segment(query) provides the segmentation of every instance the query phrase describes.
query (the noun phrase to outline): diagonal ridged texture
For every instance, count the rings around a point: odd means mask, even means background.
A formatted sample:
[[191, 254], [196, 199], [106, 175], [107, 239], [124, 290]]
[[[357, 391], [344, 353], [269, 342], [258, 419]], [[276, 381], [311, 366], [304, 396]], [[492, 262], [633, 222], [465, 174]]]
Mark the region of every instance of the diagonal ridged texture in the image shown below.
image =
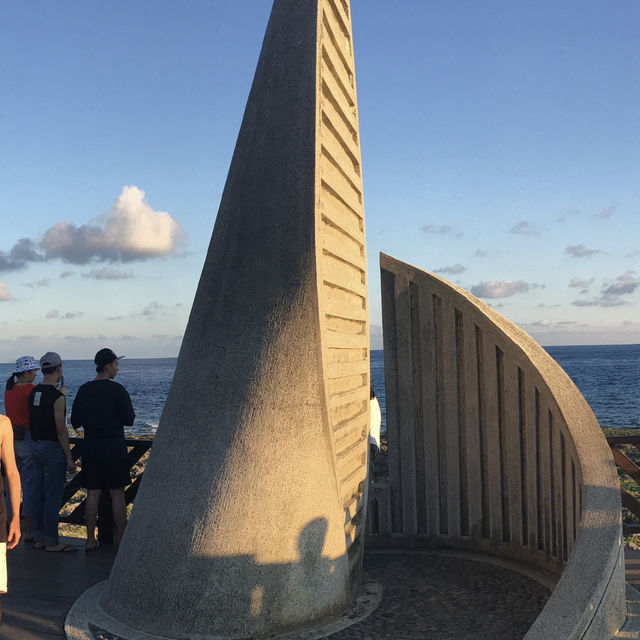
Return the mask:
[[91, 638], [83, 629], [93, 628], [131, 638], [247, 638], [305, 628], [339, 615], [349, 605], [359, 578], [366, 470], [369, 394], [368, 311], [360, 149], [349, 1], [343, 0], [275, 0], [211, 241], [177, 364], [177, 368], [139, 494], [109, 581], [101, 588], [82, 596], [66, 620], [68, 638]]

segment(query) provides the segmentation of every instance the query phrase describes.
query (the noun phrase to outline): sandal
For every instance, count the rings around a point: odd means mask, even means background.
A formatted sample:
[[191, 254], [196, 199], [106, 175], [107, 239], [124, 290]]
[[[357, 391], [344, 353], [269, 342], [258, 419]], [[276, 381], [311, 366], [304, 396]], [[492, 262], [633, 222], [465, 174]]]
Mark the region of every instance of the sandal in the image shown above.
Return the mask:
[[45, 551], [50, 553], [57, 552], [74, 552], [78, 550], [78, 547], [72, 545], [66, 544], [62, 544], [60, 545], [56, 545], [56, 547], [50, 548], [45, 547]]
[[89, 553], [96, 552], [100, 546], [98, 542], [96, 542], [93, 546], [89, 547], [90, 546], [85, 546], [85, 552]]

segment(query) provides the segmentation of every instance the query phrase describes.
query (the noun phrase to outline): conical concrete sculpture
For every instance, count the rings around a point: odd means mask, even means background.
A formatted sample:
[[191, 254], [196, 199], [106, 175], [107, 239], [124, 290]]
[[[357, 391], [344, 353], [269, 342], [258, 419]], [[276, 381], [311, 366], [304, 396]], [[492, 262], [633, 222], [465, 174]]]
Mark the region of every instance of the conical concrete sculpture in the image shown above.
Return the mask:
[[363, 495], [366, 473], [369, 391], [368, 314], [360, 150], [349, 0], [275, 0], [211, 241], [168, 398], [135, 507], [109, 580], [87, 591], [73, 606], [65, 624], [68, 638], [186, 639], [249, 638], [307, 628], [340, 614], [349, 606], [359, 575], [364, 520]]

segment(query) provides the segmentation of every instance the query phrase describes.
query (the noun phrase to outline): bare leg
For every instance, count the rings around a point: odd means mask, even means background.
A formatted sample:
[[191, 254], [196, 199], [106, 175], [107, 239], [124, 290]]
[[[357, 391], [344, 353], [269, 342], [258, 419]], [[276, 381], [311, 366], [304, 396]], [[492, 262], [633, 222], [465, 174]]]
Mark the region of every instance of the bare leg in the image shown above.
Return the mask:
[[124, 488], [118, 488], [116, 489], [110, 489], [113, 517], [115, 528], [114, 542], [117, 546], [120, 544], [126, 525], [127, 520], [126, 513], [126, 505], [124, 493]]
[[88, 489], [87, 499], [85, 505], [85, 520], [87, 532], [87, 537], [86, 548], [91, 549], [95, 548], [96, 544], [95, 533], [95, 529], [98, 511], [98, 507], [100, 496], [103, 490], [97, 489]]

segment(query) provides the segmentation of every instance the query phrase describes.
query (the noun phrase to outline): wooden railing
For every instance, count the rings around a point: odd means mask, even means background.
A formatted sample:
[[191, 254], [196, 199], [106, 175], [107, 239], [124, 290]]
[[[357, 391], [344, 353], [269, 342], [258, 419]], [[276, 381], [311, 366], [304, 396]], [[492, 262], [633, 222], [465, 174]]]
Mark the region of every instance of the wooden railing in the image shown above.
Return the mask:
[[[80, 475], [78, 472], [66, 485], [62, 497], [60, 522], [70, 524], [83, 525], [86, 499], [84, 494], [78, 501], [78, 494], [83, 494]], [[108, 491], [103, 491], [99, 508], [99, 536], [102, 542], [109, 542], [111, 535], [112, 521], [110, 503], [110, 496]], [[125, 442], [127, 446], [129, 469], [133, 469], [136, 465], [150, 449], [153, 441], [149, 439], [126, 438]], [[136, 474], [132, 483], [125, 490], [125, 499], [127, 504], [132, 503], [136, 495], [141, 482], [143, 473]], [[74, 461], [81, 463], [82, 449], [84, 438], [70, 437], [71, 451]]]
[[622, 553], [619, 484], [613, 460], [594, 414], [562, 368], [528, 335], [473, 296], [445, 280], [383, 255], [381, 261], [388, 449], [388, 482], [375, 482], [370, 490], [367, 544], [381, 547], [442, 546], [501, 556], [554, 573], [558, 583], [544, 609], [526, 635], [525, 640], [600, 640], [611, 638], [624, 622], [626, 610]]
[[[636, 495], [640, 495], [640, 467], [636, 461], [640, 461], [640, 435], [617, 435], [615, 436], [607, 436], [607, 441], [610, 447], [618, 469], [632, 481], [636, 490]], [[622, 485], [621, 487], [621, 497], [622, 507], [627, 510], [634, 518], [627, 517], [623, 518], [623, 531], [625, 535], [640, 533], [640, 501]], [[629, 455], [632, 451], [637, 455]]]

